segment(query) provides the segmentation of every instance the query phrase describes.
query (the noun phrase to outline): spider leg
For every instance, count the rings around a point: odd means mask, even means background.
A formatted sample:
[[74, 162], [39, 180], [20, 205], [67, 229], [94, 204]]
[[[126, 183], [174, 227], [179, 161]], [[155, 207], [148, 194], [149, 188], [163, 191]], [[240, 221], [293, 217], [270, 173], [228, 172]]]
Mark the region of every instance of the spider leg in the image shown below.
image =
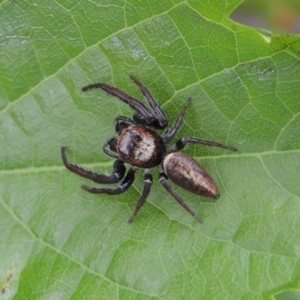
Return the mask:
[[199, 223], [203, 223], [203, 221], [186, 203], [177, 193], [172, 187], [167, 180], [167, 177], [165, 173], [162, 172], [161, 171], [159, 180], [162, 185], [184, 209], [190, 213]]
[[131, 125], [136, 125], [136, 122], [133, 120], [127, 117], [123, 116], [119, 116], [116, 118], [115, 125], [115, 130], [120, 136], [121, 131], [125, 128], [126, 128]]
[[181, 126], [184, 118], [184, 116], [188, 107], [191, 102], [191, 98], [188, 98], [183, 108], [174, 125], [171, 129], [167, 130], [163, 135], [163, 139], [165, 143], [169, 143], [174, 137], [177, 133]]
[[119, 158], [119, 157], [116, 150], [117, 139], [115, 138], [111, 138], [104, 144], [103, 149], [104, 153], [111, 157], [112, 157], [118, 160]]
[[233, 147], [222, 144], [215, 142], [192, 137], [184, 137], [176, 142], [176, 145], [172, 146], [170, 150], [170, 152], [174, 152], [182, 150], [187, 144], [199, 144], [213, 147], [217, 147], [222, 148], [233, 151], [237, 151], [237, 149]]
[[157, 117], [158, 118], [158, 122], [160, 129], [164, 129], [168, 124], [168, 120], [164, 112], [153, 98], [148, 90], [141, 82], [137, 80], [134, 76], [130, 75], [130, 79], [139, 86], [139, 87], [143, 94], [146, 98], [153, 111]]
[[148, 125], [152, 125], [152, 123], [154, 123], [156, 119], [153, 115], [144, 104], [133, 98], [125, 93], [114, 87], [104, 83], [95, 83], [97, 84], [92, 84], [84, 87], [83, 86], [82, 91], [87, 91], [91, 89], [98, 88], [100, 88], [105, 91], [109, 94], [118, 98], [122, 101], [127, 104], [145, 119]]
[[122, 193], [126, 191], [132, 184], [135, 178], [135, 174], [136, 170], [135, 168], [130, 168], [120, 186], [116, 188], [92, 188], [85, 185], [82, 185], [82, 189], [86, 190], [88, 192], [95, 194], [100, 194], [117, 195]]
[[112, 175], [108, 175], [98, 174], [84, 169], [76, 165], [72, 164], [70, 164], [67, 160], [65, 152], [66, 148], [67, 147], [61, 147], [61, 155], [63, 162], [67, 169], [76, 174], [80, 176], [91, 180], [97, 183], [107, 184], [111, 184], [119, 182], [124, 176], [126, 171], [126, 169], [122, 160], [118, 159], [114, 162], [114, 170]]
[[136, 112], [133, 116], [133, 121], [134, 119], [135, 123], [143, 126], [149, 126], [153, 127], [157, 129], [164, 129], [164, 127], [161, 127], [160, 123], [159, 125], [159, 121], [160, 120], [156, 119], [150, 124], [146, 122], [148, 121], [141, 115], [137, 113]]
[[136, 206], [135, 210], [133, 214], [130, 218], [128, 222], [131, 223], [133, 222], [139, 211], [144, 204], [149, 194], [153, 181], [152, 175], [146, 169], [146, 171], [144, 175], [144, 186], [142, 194]]
[[129, 125], [134, 125], [136, 124], [135, 121], [130, 118], [123, 116], [119, 116], [116, 118], [116, 122], [123, 122]]

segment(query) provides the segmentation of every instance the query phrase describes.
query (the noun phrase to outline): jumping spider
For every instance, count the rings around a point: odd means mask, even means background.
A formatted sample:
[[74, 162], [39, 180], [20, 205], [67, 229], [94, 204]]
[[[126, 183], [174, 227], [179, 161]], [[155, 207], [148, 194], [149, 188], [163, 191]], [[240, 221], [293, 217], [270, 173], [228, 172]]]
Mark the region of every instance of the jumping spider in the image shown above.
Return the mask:
[[119, 186], [115, 188], [93, 188], [83, 185], [82, 188], [87, 191], [94, 194], [103, 194], [116, 195], [125, 192], [132, 184], [134, 180], [136, 171], [140, 169], [144, 169], [144, 187], [140, 198], [133, 214], [129, 220], [129, 224], [133, 222], [139, 211], [144, 204], [150, 191], [151, 186], [153, 181], [151, 173], [153, 168], [159, 166], [160, 170], [160, 174], [159, 181], [163, 186], [183, 208], [187, 210], [198, 222], [202, 223], [202, 219], [192, 210], [170, 185], [167, 179], [171, 179], [175, 184], [197, 195], [218, 199], [219, 195], [218, 187], [214, 181], [204, 168], [199, 165], [199, 163], [185, 153], [179, 152], [188, 144], [200, 144], [208, 146], [218, 147], [234, 151], [236, 151], [235, 147], [230, 147], [216, 142], [204, 140], [192, 137], [184, 137], [177, 141], [175, 145], [167, 147], [166, 144], [170, 143], [177, 133], [181, 126], [187, 108], [191, 101], [189, 97], [176, 121], [174, 126], [166, 130], [161, 136], [152, 129], [165, 129], [168, 124], [168, 120], [163, 111], [158, 105], [145, 86], [134, 77], [130, 76], [131, 80], [138, 86], [150, 105], [152, 111], [139, 101], [116, 88], [104, 83], [98, 83], [89, 85], [82, 88], [83, 92], [96, 88], [100, 88], [109, 94], [118, 98], [130, 106], [136, 112], [132, 119], [122, 116], [116, 117], [115, 129], [119, 137], [109, 139], [104, 145], [103, 150], [107, 155], [115, 159], [113, 175], [108, 175], [98, 174], [84, 169], [68, 162], [65, 153], [66, 147], [61, 147], [61, 154], [63, 162], [66, 168], [80, 176], [101, 184], [110, 184], [117, 183], [124, 177], [126, 170], [124, 163], [128, 163], [131, 166], [125, 177]]

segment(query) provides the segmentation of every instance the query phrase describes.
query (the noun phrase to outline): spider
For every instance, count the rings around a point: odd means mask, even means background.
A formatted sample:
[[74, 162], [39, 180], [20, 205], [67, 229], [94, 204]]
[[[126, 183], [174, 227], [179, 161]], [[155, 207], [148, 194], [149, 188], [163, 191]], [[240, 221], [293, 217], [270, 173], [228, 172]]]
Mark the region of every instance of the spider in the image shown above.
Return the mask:
[[[103, 147], [103, 151], [109, 156], [115, 159], [112, 175], [108, 175], [98, 174], [84, 169], [74, 164], [69, 163], [65, 155], [66, 147], [61, 147], [61, 154], [63, 162], [66, 168], [78, 175], [101, 184], [115, 184], [123, 180], [119, 186], [115, 188], [101, 188], [89, 187], [83, 184], [82, 188], [88, 192], [95, 194], [102, 194], [117, 195], [123, 193], [131, 186], [134, 181], [136, 171], [140, 169], [144, 169], [144, 187], [140, 198], [137, 203], [135, 210], [129, 220], [129, 224], [133, 222], [139, 211], [144, 204], [149, 194], [153, 182], [153, 178], [151, 174], [153, 168], [159, 166], [160, 171], [159, 180], [163, 186], [181, 206], [195, 218], [198, 222], [203, 223], [202, 219], [193, 211], [173, 188], [168, 181], [169, 179], [182, 188], [198, 195], [216, 199], [219, 198], [219, 191], [217, 185], [207, 172], [195, 159], [180, 151], [188, 144], [198, 144], [222, 148], [234, 151], [238, 149], [215, 142], [191, 137], [184, 137], [180, 139], [172, 146], [167, 146], [173, 139], [181, 127], [187, 109], [192, 99], [188, 98], [173, 127], [167, 130], [160, 136], [154, 129], [165, 129], [168, 124], [168, 120], [163, 111], [153, 98], [145, 86], [133, 76], [130, 76], [131, 80], [139, 87], [151, 108], [151, 110], [139, 101], [135, 99], [118, 89], [105, 83], [90, 84], [82, 88], [82, 91], [86, 91], [96, 88], [100, 88], [109, 94], [118, 98], [122, 101], [130, 106], [135, 112], [132, 119], [124, 116], [117, 116], [115, 124], [115, 130], [118, 134], [118, 137], [113, 137], [106, 142]], [[125, 163], [132, 165], [126, 174]]]

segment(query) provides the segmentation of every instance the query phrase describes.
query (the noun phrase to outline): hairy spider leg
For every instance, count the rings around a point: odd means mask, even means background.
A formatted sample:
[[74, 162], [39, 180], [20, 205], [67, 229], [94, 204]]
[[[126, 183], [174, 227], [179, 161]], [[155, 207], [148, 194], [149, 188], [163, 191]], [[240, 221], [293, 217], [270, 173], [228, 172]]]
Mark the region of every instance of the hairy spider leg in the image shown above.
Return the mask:
[[128, 126], [131, 125], [135, 125], [136, 123], [135, 121], [128, 117], [122, 116], [118, 116], [115, 120], [115, 122], [123, 122], [128, 124]]
[[233, 147], [222, 144], [216, 142], [200, 139], [192, 137], [185, 137], [183, 138], [182, 138], [176, 142], [176, 145], [172, 146], [169, 150], [169, 152], [176, 152], [181, 150], [188, 144], [199, 144], [208, 146], [213, 147], [217, 147], [222, 148], [233, 151], [237, 151], [237, 149]]
[[92, 84], [84, 87], [83, 86], [82, 91], [87, 91], [91, 89], [98, 88], [100, 88], [105, 91], [109, 94], [118, 98], [122, 101], [127, 104], [145, 119], [148, 125], [151, 125], [157, 121], [156, 119], [146, 106], [139, 101], [133, 98], [125, 93], [114, 87], [104, 83], [95, 83], [97, 84]]
[[80, 176], [91, 180], [97, 183], [104, 184], [110, 184], [117, 183], [124, 177], [126, 170], [126, 166], [125, 168], [124, 163], [122, 160], [118, 159], [114, 162], [114, 167], [113, 165], [114, 170], [112, 175], [105, 175], [92, 172], [84, 169], [76, 165], [70, 164], [67, 160], [65, 152], [66, 148], [67, 147], [61, 147], [61, 156], [64, 164], [67, 169], [76, 174]]
[[144, 186], [141, 197], [139, 199], [134, 212], [132, 216], [130, 218], [128, 222], [131, 223], [133, 222], [139, 211], [144, 204], [148, 196], [153, 182], [153, 178], [149, 170], [146, 170], [144, 174]]
[[131, 125], [136, 125], [136, 122], [133, 120], [127, 117], [123, 116], [118, 116], [115, 121], [115, 131], [120, 135], [123, 129], [124, 129]]
[[164, 129], [168, 124], [168, 120], [165, 114], [161, 108], [154, 99], [146, 87], [138, 80], [132, 75], [130, 75], [130, 79], [139, 86], [140, 89], [143, 94], [146, 98], [153, 111], [157, 117], [158, 123], [160, 128], [158, 129]]
[[164, 133], [162, 137], [165, 143], [169, 143], [174, 137], [177, 133], [181, 126], [187, 109], [192, 99], [189, 97], [186, 101], [186, 102], [181, 112], [172, 128], [171, 128]]
[[163, 171], [162, 173], [161, 171], [159, 180], [160, 182], [167, 191], [167, 192], [171, 194], [176, 201], [187, 211], [200, 223], [203, 223], [203, 221], [186, 203], [177, 193], [168, 182], [166, 174]]
[[103, 149], [104, 153], [111, 157], [116, 158], [114, 159], [119, 159], [119, 157], [116, 150], [117, 139], [115, 138], [111, 138], [104, 144]]
[[88, 192], [95, 194], [100, 194], [117, 195], [125, 192], [132, 184], [135, 178], [135, 174], [136, 170], [135, 168], [130, 168], [121, 184], [116, 188], [92, 188], [85, 185], [82, 185], [82, 189], [86, 190]]

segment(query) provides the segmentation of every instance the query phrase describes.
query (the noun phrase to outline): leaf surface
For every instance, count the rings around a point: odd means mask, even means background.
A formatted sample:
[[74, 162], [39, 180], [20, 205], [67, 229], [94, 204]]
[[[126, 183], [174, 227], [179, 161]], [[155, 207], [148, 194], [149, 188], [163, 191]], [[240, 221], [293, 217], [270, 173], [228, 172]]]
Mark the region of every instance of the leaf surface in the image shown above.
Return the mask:
[[[300, 37], [273, 35], [232, 22], [229, 17], [241, 1], [235, 0], [209, 1], [132, 1], [110, 0], [76, 2], [60, 0], [37, 3], [30, 1], [2, 1], [0, 8], [0, 223], [0, 277], [2, 297], [6, 299], [243, 299], [266, 299], [283, 290], [299, 288], [300, 168], [300, 78]], [[127, 224], [143, 188], [142, 170], [138, 173], [132, 188], [121, 196], [91, 195], [82, 190], [80, 185], [98, 186], [70, 172], [63, 166], [59, 147], [66, 146], [69, 161], [96, 172], [111, 173], [113, 161], [102, 152], [102, 145], [115, 134], [113, 127], [115, 116], [122, 115], [131, 117], [132, 109], [99, 89], [83, 93], [80, 88], [90, 83], [103, 82], [113, 85], [138, 99], [142, 99], [140, 91], [128, 77], [131, 73], [143, 82], [167, 114], [170, 124], [174, 123], [188, 96], [193, 98], [192, 104], [187, 112], [183, 127], [177, 137], [194, 136], [223, 143], [238, 148], [237, 154], [217, 148], [190, 146], [183, 150], [192, 156], [208, 170], [219, 186], [221, 197], [215, 202], [191, 194], [175, 186], [176, 190], [205, 221], [200, 225], [168, 195], [158, 181], [158, 172], [153, 173], [155, 180], [147, 202], [132, 225]]]

